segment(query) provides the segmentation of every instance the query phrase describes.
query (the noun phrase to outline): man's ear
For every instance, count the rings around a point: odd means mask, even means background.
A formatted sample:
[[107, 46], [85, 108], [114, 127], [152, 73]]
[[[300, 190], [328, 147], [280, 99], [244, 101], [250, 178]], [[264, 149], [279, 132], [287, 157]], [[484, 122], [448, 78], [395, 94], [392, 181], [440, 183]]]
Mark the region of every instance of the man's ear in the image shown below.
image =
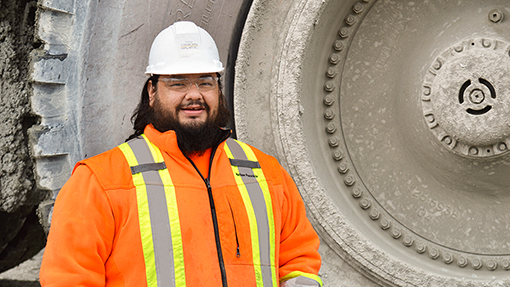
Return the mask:
[[155, 87], [150, 79], [147, 86], [147, 90], [149, 97], [149, 104], [152, 108], [153, 106], [154, 101], [156, 94], [156, 85]]

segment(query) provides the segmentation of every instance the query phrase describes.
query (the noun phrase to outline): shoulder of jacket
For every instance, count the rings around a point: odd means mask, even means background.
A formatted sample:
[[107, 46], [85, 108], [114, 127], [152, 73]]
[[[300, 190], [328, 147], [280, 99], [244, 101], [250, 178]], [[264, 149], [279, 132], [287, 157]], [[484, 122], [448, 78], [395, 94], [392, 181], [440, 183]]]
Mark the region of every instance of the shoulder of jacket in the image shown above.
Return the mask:
[[121, 150], [117, 147], [92, 157], [83, 160], [77, 163], [74, 169], [81, 165], [86, 165], [98, 179], [102, 186], [106, 189], [130, 188], [134, 186], [133, 184], [131, 172], [127, 161]]

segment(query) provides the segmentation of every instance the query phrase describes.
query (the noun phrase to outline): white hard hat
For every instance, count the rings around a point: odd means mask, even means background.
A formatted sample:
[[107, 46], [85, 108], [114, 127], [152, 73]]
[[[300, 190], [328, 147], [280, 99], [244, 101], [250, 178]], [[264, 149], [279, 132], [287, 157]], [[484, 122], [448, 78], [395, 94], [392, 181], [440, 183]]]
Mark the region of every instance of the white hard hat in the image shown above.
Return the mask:
[[173, 74], [215, 73], [223, 71], [223, 66], [220, 61], [218, 51], [215, 43], [212, 37], [203, 29], [188, 21], [180, 21], [173, 24], [159, 33], [152, 44], [149, 57], [149, 64], [146, 69], [145, 75], [160, 74], [168, 75]]

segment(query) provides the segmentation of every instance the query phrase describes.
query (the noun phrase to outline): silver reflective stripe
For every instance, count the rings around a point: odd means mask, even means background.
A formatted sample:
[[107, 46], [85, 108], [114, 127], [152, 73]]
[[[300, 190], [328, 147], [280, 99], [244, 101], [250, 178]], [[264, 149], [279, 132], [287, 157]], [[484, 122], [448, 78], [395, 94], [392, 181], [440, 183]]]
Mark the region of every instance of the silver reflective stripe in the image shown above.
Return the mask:
[[[156, 169], [142, 171], [142, 175], [146, 184], [147, 194], [150, 216], [156, 270], [158, 286], [168, 286], [175, 287], [174, 268], [174, 261], [171, 231], [167, 204], [163, 182], [157, 169], [162, 166], [152, 165]], [[139, 166], [155, 163], [152, 155], [146, 141], [142, 138], [138, 138], [128, 142], [138, 162]]]
[[308, 278], [303, 276], [299, 276], [294, 278], [293, 278], [283, 282], [280, 285], [280, 287], [320, 287], [321, 285], [320, 283], [310, 278]]
[[[252, 169], [241, 164], [238, 167], [239, 172], [249, 194], [256, 218], [258, 231], [258, 236], [260, 255], [261, 268], [264, 286], [272, 286], [273, 281], [272, 278], [271, 264], [270, 237], [270, 232], [267, 207], [265, 201], [263, 192]], [[242, 160], [249, 161], [242, 147], [233, 139], [229, 138], [226, 142], [232, 154], [236, 160]]]

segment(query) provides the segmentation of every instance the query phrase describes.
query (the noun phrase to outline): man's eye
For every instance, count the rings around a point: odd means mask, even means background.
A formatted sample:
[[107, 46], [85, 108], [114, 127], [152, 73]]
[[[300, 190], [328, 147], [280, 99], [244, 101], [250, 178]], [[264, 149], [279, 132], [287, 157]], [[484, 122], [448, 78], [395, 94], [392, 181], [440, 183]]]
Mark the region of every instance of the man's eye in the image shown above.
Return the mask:
[[170, 85], [170, 87], [182, 87], [186, 85], [184, 82], [171, 82]]
[[209, 87], [213, 86], [213, 83], [211, 82], [203, 82], [199, 83], [199, 86], [202, 87]]

